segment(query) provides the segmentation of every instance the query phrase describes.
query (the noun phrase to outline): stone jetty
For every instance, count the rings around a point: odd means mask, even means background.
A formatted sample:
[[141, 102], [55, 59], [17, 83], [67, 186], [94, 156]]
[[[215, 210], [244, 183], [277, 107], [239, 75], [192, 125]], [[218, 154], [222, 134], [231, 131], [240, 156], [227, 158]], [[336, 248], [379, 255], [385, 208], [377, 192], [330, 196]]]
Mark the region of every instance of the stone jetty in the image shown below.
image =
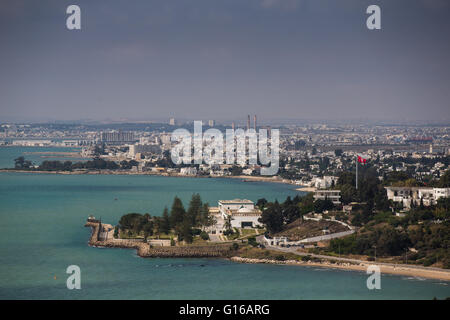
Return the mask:
[[96, 247], [118, 248], [137, 249], [137, 254], [141, 257], [168, 257], [166, 258], [175, 257], [228, 257], [232, 254], [231, 244], [229, 243], [211, 245], [197, 246], [193, 245], [187, 246], [178, 246], [152, 247], [147, 243], [136, 241], [121, 239], [102, 239], [100, 235], [102, 230], [102, 224], [98, 221], [88, 221], [84, 226], [93, 228], [91, 234], [88, 245]]

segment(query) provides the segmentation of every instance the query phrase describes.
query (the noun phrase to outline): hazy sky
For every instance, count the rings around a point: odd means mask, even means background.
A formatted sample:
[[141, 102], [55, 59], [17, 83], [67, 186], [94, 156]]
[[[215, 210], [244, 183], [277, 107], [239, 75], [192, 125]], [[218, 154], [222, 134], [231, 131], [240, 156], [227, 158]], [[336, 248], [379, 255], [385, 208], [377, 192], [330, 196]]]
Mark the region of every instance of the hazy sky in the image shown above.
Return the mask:
[[[298, 118], [317, 119], [431, 119], [448, 121], [450, 117], [450, 1], [444, 0], [200, 0], [70, 0], [42, 0], [38, 1], [2, 0], [0, 4], [0, 121], [40, 120], [111, 119], [150, 120], [172, 117], [196, 119], [243, 119], [248, 114], [258, 114], [260, 119]], [[382, 30], [372, 32], [366, 28], [366, 7], [371, 4], [379, 4], [382, 10]], [[80, 5], [82, 12], [82, 31], [66, 30], [66, 7], [71, 4]]]

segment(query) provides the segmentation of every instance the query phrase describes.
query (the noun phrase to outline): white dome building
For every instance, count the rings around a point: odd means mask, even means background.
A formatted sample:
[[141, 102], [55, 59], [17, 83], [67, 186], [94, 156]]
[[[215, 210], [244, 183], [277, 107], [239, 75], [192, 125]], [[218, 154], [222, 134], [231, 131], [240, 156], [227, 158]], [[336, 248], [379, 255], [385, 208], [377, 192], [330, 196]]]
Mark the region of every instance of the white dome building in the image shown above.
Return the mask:
[[260, 225], [258, 220], [261, 216], [261, 211], [255, 207], [253, 201], [246, 199], [235, 199], [231, 200], [219, 200], [218, 204], [220, 213], [225, 220], [231, 216], [231, 224], [233, 228], [254, 228]]

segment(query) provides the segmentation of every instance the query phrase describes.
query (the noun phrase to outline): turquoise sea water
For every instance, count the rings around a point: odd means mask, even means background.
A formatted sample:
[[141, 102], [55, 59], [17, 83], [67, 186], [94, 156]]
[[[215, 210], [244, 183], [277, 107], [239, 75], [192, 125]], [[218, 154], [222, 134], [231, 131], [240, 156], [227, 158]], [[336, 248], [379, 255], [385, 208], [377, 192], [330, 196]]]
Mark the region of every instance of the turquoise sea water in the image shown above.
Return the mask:
[[15, 164], [13, 160], [20, 156], [24, 156], [26, 160], [30, 160], [33, 164], [38, 165], [43, 161], [48, 160], [57, 160], [64, 161], [68, 160], [73, 162], [78, 161], [85, 161], [90, 159], [75, 158], [55, 157], [47, 157], [47, 155], [39, 154], [41, 152], [72, 152], [79, 151], [81, 148], [65, 147], [33, 147], [11, 146], [0, 146], [0, 168], [13, 168]]
[[[344, 271], [310, 267], [267, 265], [251, 265], [235, 263], [221, 259], [145, 259], [137, 257], [135, 250], [95, 248], [87, 247], [90, 230], [82, 226], [87, 216], [91, 213], [109, 223], [116, 223], [120, 216], [127, 212], [148, 212], [153, 215], [160, 215], [164, 207], [170, 205], [175, 195], [180, 196], [186, 205], [193, 192], [199, 192], [204, 200], [215, 206], [218, 199], [248, 198], [255, 201], [260, 198], [284, 200], [286, 196], [297, 194], [291, 185], [245, 182], [236, 179], [178, 178], [139, 176], [93, 175], [65, 175], [22, 173], [0, 173], [0, 299], [367, 299], [421, 299], [444, 298], [450, 296], [450, 283], [446, 282], [387, 275], [382, 276], [382, 289], [370, 291], [366, 286], [367, 276], [361, 272]], [[81, 269], [81, 290], [67, 290], [66, 285], [67, 275], [64, 270], [70, 265], [78, 265]]]

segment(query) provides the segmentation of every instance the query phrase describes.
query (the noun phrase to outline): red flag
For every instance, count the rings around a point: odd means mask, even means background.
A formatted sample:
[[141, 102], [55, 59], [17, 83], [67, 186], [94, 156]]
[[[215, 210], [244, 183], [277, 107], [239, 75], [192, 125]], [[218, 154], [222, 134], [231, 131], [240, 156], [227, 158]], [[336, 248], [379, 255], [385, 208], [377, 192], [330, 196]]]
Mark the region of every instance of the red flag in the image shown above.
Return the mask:
[[367, 159], [362, 157], [363, 156], [358, 155], [358, 157], [357, 161], [360, 163], [366, 164], [367, 163]]

